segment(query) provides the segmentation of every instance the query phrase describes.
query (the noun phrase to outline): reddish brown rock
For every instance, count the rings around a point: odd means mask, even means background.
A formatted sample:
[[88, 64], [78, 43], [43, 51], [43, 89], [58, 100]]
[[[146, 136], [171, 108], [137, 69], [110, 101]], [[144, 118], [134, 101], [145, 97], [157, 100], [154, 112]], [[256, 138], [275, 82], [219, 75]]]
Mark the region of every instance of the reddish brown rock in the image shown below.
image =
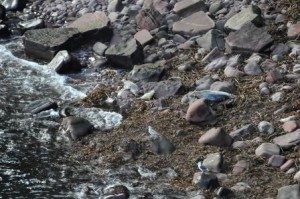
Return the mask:
[[273, 139], [273, 142], [278, 145], [282, 148], [284, 149], [288, 149], [294, 146], [295, 146], [300, 143], [300, 130], [298, 130], [296, 131], [279, 136]]
[[299, 123], [296, 121], [288, 121], [284, 123], [282, 127], [284, 131], [290, 133], [294, 131], [299, 128]]
[[292, 24], [288, 29], [288, 37], [291, 38], [297, 38], [295, 37], [300, 36], [300, 22], [299, 20], [296, 24]]
[[279, 81], [283, 78], [282, 75], [278, 70], [275, 69], [267, 72], [266, 81], [271, 84], [277, 83]]
[[221, 147], [230, 147], [232, 143], [233, 139], [221, 128], [212, 128], [203, 135], [200, 137], [199, 142], [200, 144], [207, 145], [211, 145]]
[[295, 162], [293, 159], [290, 159], [286, 161], [280, 168], [280, 170], [285, 172], [286, 171], [290, 169], [290, 168], [294, 166]]
[[245, 160], [241, 160], [237, 162], [233, 167], [232, 173], [235, 175], [241, 174], [242, 173], [249, 168], [249, 162]]
[[215, 116], [215, 114], [213, 110], [207, 105], [206, 104], [204, 99], [199, 99], [190, 104], [190, 105], [187, 111], [186, 118], [187, 121], [190, 122], [198, 123], [207, 121], [212, 120]]

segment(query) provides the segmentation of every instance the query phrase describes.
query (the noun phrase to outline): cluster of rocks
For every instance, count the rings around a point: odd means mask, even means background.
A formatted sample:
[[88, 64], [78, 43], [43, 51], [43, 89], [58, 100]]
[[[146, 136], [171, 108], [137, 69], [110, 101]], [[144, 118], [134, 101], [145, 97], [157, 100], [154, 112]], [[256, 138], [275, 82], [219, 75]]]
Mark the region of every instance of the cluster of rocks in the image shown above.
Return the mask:
[[[48, 61], [50, 68], [61, 74], [79, 71], [86, 66], [71, 52], [88, 45], [87, 50], [92, 50], [89, 66], [100, 68], [108, 66], [129, 71], [122, 81], [122, 87], [111, 96], [110, 100], [117, 103], [120, 109], [127, 109], [134, 100], [153, 101], [160, 101], [183, 94], [181, 104], [188, 107], [185, 117], [186, 122], [202, 126], [213, 125], [220, 115], [217, 108], [220, 104], [234, 106], [234, 101], [238, 98], [235, 78], [261, 77], [262, 81], [258, 87], [261, 97], [266, 97], [279, 105], [284, 102], [287, 94], [297, 87], [300, 81], [300, 45], [296, 41], [300, 35], [300, 22], [288, 22], [285, 16], [286, 11], [273, 9], [269, 1], [244, 1], [222, 0], [211, 1], [195, 0], [148, 0], [128, 1], [112, 0], [108, 2], [83, 0], [63, 1], [38, 0], [30, 3], [20, 16], [22, 20], [18, 25], [25, 31], [23, 39], [26, 54], [31, 57]], [[296, 147], [300, 142], [300, 126], [297, 116], [282, 119], [282, 129], [273, 127], [272, 122], [262, 121], [258, 124], [247, 124], [227, 134], [226, 129], [217, 126], [204, 133], [199, 139], [199, 144], [204, 146], [208, 145], [228, 149], [248, 150], [251, 146], [256, 146], [255, 155], [266, 160], [267, 164], [289, 174], [295, 173], [294, 180], [300, 183], [300, 172], [295, 164], [297, 160], [283, 156], [286, 151]], [[231, 188], [223, 187], [221, 181], [224, 161], [222, 153], [211, 153], [203, 160], [198, 162], [199, 171], [195, 173], [192, 182], [197, 188], [215, 190], [215, 195], [221, 198], [229, 197], [235, 192], [250, 189], [250, 185], [241, 181]], [[82, 117], [66, 117], [62, 123], [62, 127], [68, 136], [75, 140], [87, 135], [94, 130], [94, 125]], [[180, 62], [176, 69], [177, 72], [185, 74], [201, 65], [206, 75], [195, 81], [192, 89], [185, 90], [184, 87], [190, 88], [180, 78], [168, 75], [167, 60], [178, 58]], [[148, 137], [153, 153], [159, 155], [171, 155], [177, 147], [166, 137], [149, 126]], [[278, 199], [300, 198], [299, 184], [278, 188]], [[287, 39], [292, 41], [285, 43], [278, 43], [269, 32], [269, 26], [274, 20], [278, 30], [285, 30]], [[236, 175], [241, 174], [250, 167], [248, 160], [241, 159], [233, 166], [232, 174]], [[53, 103], [43, 104], [32, 112], [35, 113], [52, 108]], [[13, 11], [10, 7], [0, 7], [1, 20], [5, 21], [6, 10]], [[286, 110], [286, 103], [273, 114], [278, 115]], [[122, 188], [121, 198], [128, 198], [129, 194]], [[263, 141], [266, 136], [274, 137], [271, 143]], [[197, 49], [193, 57], [184, 53]], [[253, 139], [247, 139], [255, 133], [261, 135]], [[288, 65], [282, 62], [287, 57], [291, 60]], [[277, 133], [283, 129], [282, 135]]]

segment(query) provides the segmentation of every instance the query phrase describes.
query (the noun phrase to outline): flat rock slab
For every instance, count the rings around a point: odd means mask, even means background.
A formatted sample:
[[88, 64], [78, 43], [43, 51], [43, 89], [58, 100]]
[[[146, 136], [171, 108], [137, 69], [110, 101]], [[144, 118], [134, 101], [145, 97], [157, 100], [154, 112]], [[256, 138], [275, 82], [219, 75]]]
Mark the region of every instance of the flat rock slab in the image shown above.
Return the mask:
[[205, 33], [215, 27], [215, 23], [207, 14], [202, 11], [199, 11], [181, 20], [174, 23], [173, 26], [173, 32], [176, 33], [185, 35], [192, 36]]
[[261, 28], [257, 27], [252, 23], [247, 23], [247, 24], [242, 27], [242, 28], [235, 32], [231, 32], [228, 37], [225, 38], [227, 51], [232, 52], [249, 53], [262, 51], [268, 45], [273, 42], [273, 40], [271, 36], [268, 32], [267, 27], [263, 27]]
[[174, 6], [173, 11], [177, 14], [181, 16], [185, 16], [193, 12], [201, 11], [205, 11], [206, 10], [206, 6], [204, 1], [202, 0], [184, 0], [177, 2]]
[[142, 30], [141, 30], [134, 35], [134, 38], [143, 46], [147, 44], [153, 40], [153, 37], [148, 30], [144, 29]]
[[73, 49], [78, 46], [78, 42], [80, 33], [76, 28], [44, 28], [46, 29], [29, 30], [25, 32], [24, 36], [23, 41], [25, 48], [25, 53], [29, 56], [36, 58], [41, 59], [51, 60], [59, 50], [69, 50]]
[[297, 130], [297, 131], [290, 133], [285, 134], [281, 136], [277, 137], [273, 139], [273, 142], [278, 145], [282, 148], [284, 149], [288, 149], [294, 146], [295, 146], [300, 143], [300, 130]]
[[255, 6], [252, 5], [247, 8], [244, 9], [240, 12], [231, 17], [225, 24], [225, 28], [231, 30], [235, 31], [240, 29], [246, 24], [250, 22], [254, 23], [257, 26], [261, 26], [263, 23], [263, 19], [261, 16], [261, 9], [256, 6]]
[[140, 64], [143, 63], [144, 59], [143, 49], [140, 43], [135, 40], [136, 39], [131, 39], [130, 41], [116, 45], [111, 46], [105, 51], [105, 55], [109, 62], [114, 65], [120, 67], [126, 68], [130, 68], [134, 65]]
[[93, 13], [87, 13], [83, 15], [79, 18], [77, 19], [68, 26], [70, 28], [77, 28], [82, 35], [87, 38], [84, 39], [92, 39], [89, 37], [98, 37], [96, 38], [103, 40], [101, 41], [106, 41], [110, 39], [112, 36], [112, 32], [109, 28], [110, 19], [109, 21], [109, 19], [104, 12], [97, 11]]

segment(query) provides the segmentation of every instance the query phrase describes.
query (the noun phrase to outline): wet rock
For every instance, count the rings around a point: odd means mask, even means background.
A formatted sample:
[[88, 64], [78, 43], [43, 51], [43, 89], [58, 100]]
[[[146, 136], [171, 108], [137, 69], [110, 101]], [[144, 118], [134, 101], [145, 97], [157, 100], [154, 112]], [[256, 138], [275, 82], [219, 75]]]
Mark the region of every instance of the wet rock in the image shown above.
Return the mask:
[[262, 26], [263, 24], [263, 19], [261, 16], [261, 11], [259, 7], [251, 5], [247, 8], [244, 9], [240, 12], [230, 18], [225, 24], [225, 28], [236, 31], [241, 29], [245, 24], [249, 23], [249, 22], [254, 24], [257, 26]]
[[224, 50], [225, 48], [224, 32], [223, 34], [220, 30], [214, 29], [213, 29], [209, 31], [204, 35], [196, 40], [198, 45], [203, 48], [207, 50], [211, 50], [215, 48], [216, 47], [220, 50]]
[[296, 130], [295, 132], [285, 134], [277, 137], [273, 139], [273, 142], [278, 145], [282, 148], [284, 149], [288, 149], [294, 146], [295, 146], [300, 143], [300, 130]]
[[300, 127], [298, 122], [293, 120], [292, 121], [288, 121], [284, 123], [282, 127], [284, 131], [290, 133], [294, 131]]
[[47, 28], [45, 29], [29, 30], [25, 32], [23, 40], [24, 45], [25, 49], [25, 53], [29, 56], [42, 59], [51, 60], [55, 56], [58, 51], [63, 50], [69, 50], [73, 49], [78, 46], [79, 35], [80, 35], [78, 30], [74, 28]]
[[291, 185], [282, 187], [278, 189], [277, 199], [299, 199], [300, 197], [300, 185], [298, 184], [294, 185]]
[[235, 97], [235, 96], [229, 93], [221, 91], [206, 90], [202, 90], [200, 91], [192, 91], [183, 96], [181, 101], [184, 105], [184, 103], [189, 103], [193, 102], [198, 99], [201, 99], [214, 102], [220, 102], [229, 99], [234, 99]]
[[27, 21], [21, 22], [18, 24], [23, 30], [27, 30], [34, 29], [44, 28], [44, 21], [41, 19], [32, 19]]
[[35, 101], [31, 103], [26, 107], [26, 111], [31, 113], [32, 114], [37, 114], [44, 111], [52, 109], [56, 110], [58, 107], [57, 103], [50, 100], [37, 100], [39, 101]]
[[220, 187], [216, 192], [217, 196], [220, 198], [232, 198], [234, 195], [233, 191], [228, 188], [224, 187]]
[[6, 8], [2, 5], [0, 3], [0, 20], [4, 21], [6, 18]]
[[184, 1], [180, 1], [175, 4], [173, 10], [175, 13], [181, 16], [186, 16], [194, 12], [203, 11], [207, 11], [205, 3], [203, 0], [186, 0]]
[[175, 147], [173, 143], [168, 139], [164, 136], [160, 134], [151, 127], [149, 125], [148, 129], [148, 133], [151, 135], [149, 136], [151, 143], [151, 148], [154, 153], [160, 155], [169, 155], [174, 152], [176, 148]]
[[201, 144], [206, 145], [211, 145], [221, 147], [230, 147], [232, 143], [233, 140], [232, 139], [222, 128], [212, 128], [203, 135], [200, 138], [198, 142]]
[[209, 121], [215, 118], [215, 114], [213, 110], [207, 105], [203, 99], [199, 99], [190, 104], [190, 105], [187, 111], [186, 118], [187, 121], [197, 123]]
[[73, 57], [65, 50], [61, 51], [59, 51], [47, 66], [52, 69], [56, 71], [57, 73], [62, 74], [70, 73], [75, 72], [79, 72], [83, 67], [78, 60]]
[[234, 140], [239, 140], [250, 134], [255, 132], [256, 130], [255, 126], [252, 124], [247, 124], [236, 130], [231, 132], [230, 135]]
[[109, 62], [117, 67], [130, 68], [134, 65], [142, 63], [144, 59], [144, 55], [142, 46], [135, 39], [131, 39], [131, 40], [124, 44], [124, 43], [119, 44], [110, 46], [105, 52], [105, 55]]
[[256, 156], [261, 157], [268, 158], [272, 156], [273, 155], [279, 155], [280, 153], [280, 149], [278, 145], [270, 143], [264, 143], [260, 145], [255, 151]]
[[233, 167], [232, 173], [235, 175], [238, 175], [242, 173], [248, 169], [249, 169], [250, 164], [249, 163], [248, 161], [244, 160], [239, 160]]
[[144, 46], [153, 40], [153, 37], [148, 30], [144, 29], [142, 30], [141, 30], [134, 35], [134, 38], [143, 46]]
[[291, 25], [288, 29], [288, 37], [291, 38], [295, 38], [300, 35], [300, 21], [299, 21], [296, 23]]
[[21, 10], [25, 7], [25, 1], [21, 0], [4, 0], [2, 3], [2, 4], [6, 9], [6, 10], [10, 11], [14, 11]]
[[176, 33], [184, 35], [192, 36], [205, 33], [211, 29], [214, 28], [215, 24], [213, 20], [205, 13], [201, 11], [199, 11], [181, 20], [174, 23], [172, 29], [174, 33]]
[[109, 23], [110, 23], [109, 19], [104, 12], [97, 11], [93, 13], [87, 13], [83, 15], [79, 18], [77, 19], [69, 25], [67, 26], [70, 28], [74, 28], [78, 29], [81, 34], [84, 38], [82, 39], [89, 41], [92, 39], [97, 39], [97, 40], [101, 39], [103, 41], [108, 41], [110, 40], [112, 36], [112, 32], [110, 28], [109, 27]]
[[100, 42], [96, 42], [93, 46], [93, 51], [98, 55], [103, 56], [105, 52], [108, 47], [104, 44]]
[[226, 43], [227, 47], [226, 46], [227, 51], [232, 52], [239, 52], [244, 53], [259, 52], [266, 48], [269, 44], [273, 42], [272, 36], [268, 34], [267, 29], [266, 27], [259, 28], [255, 26], [255, 25], [251, 23], [248, 23], [243, 26], [237, 31], [235, 32], [231, 32], [228, 37], [225, 38]]
[[83, 118], [70, 116], [71, 117], [68, 117], [64, 118], [61, 124], [61, 129], [63, 130], [67, 137], [74, 139], [72, 140], [77, 140], [77, 139], [85, 136], [91, 133], [93, 129], [93, 125], [87, 120]]
[[154, 90], [155, 93], [154, 96], [157, 99], [165, 99], [173, 96], [180, 93], [180, 91], [182, 87], [182, 83], [180, 79], [178, 78], [171, 78], [171, 79], [158, 82], [151, 82], [143, 83], [142, 87], [144, 91], [144, 93]]
[[104, 130], [110, 130], [115, 127], [121, 124], [123, 118], [122, 115], [118, 114], [119, 113], [113, 112], [103, 111], [102, 109], [98, 108], [83, 108], [79, 107], [81, 108], [72, 108], [70, 111], [70, 115], [75, 115], [73, 116], [84, 118], [88, 120], [94, 127], [95, 129]]
[[0, 24], [0, 38], [7, 38], [11, 33], [7, 25], [3, 24]]
[[219, 173], [221, 170], [223, 163], [223, 158], [221, 154], [219, 153], [211, 153], [213, 154], [208, 154], [204, 160], [203, 159], [203, 163], [202, 165], [210, 171], [212, 172]]
[[104, 199], [128, 199], [130, 195], [130, 193], [128, 189], [128, 188], [123, 185], [116, 185], [116, 186], [105, 188], [107, 189], [104, 189], [103, 193]]
[[193, 177], [193, 184], [194, 184], [198, 187], [204, 189], [213, 189], [219, 186], [218, 178], [213, 174], [212, 173], [204, 172], [197, 172], [199, 173], [195, 173]]
[[286, 171], [287, 171], [292, 167], [294, 166], [295, 162], [293, 159], [290, 159], [286, 161], [280, 168], [280, 170], [285, 172]]
[[143, 29], [152, 30], [156, 28], [160, 27], [160, 26], [163, 22], [164, 21], [162, 15], [158, 12], [153, 9], [149, 8], [150, 9], [144, 9], [139, 11], [138, 15], [136, 17], [136, 22], [139, 28]]
[[155, 63], [151, 63], [140, 65], [135, 65], [133, 69], [129, 74], [129, 79], [136, 82], [150, 82], [159, 81], [162, 77], [165, 70], [164, 66], [165, 62], [166, 61], [159, 61]]
[[273, 125], [269, 122], [265, 121], [263, 121], [259, 123], [258, 128], [259, 132], [262, 133], [266, 134], [270, 134], [274, 133], [274, 129]]
[[280, 155], [273, 155], [269, 158], [268, 163], [268, 165], [275, 167], [280, 167], [284, 164], [285, 160], [285, 157]]

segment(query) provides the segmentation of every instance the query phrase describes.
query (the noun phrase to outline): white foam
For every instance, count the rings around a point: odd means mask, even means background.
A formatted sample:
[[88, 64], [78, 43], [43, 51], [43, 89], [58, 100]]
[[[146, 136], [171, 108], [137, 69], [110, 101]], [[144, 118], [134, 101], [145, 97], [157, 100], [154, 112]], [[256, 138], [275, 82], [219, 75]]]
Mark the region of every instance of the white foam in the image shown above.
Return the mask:
[[[61, 95], [61, 99], [66, 100], [77, 100], [86, 97], [86, 94], [76, 89], [71, 86], [65, 84], [66, 80], [66, 77], [58, 74], [54, 71], [48, 68], [47, 65], [43, 65], [30, 61], [19, 58], [13, 55], [5, 46], [1, 45], [0, 46], [0, 59], [2, 63], [8, 63], [8, 62], [17, 64], [27, 68], [33, 70], [40, 75], [41, 82], [46, 84], [48, 85]], [[27, 86], [30, 82], [26, 82]]]

